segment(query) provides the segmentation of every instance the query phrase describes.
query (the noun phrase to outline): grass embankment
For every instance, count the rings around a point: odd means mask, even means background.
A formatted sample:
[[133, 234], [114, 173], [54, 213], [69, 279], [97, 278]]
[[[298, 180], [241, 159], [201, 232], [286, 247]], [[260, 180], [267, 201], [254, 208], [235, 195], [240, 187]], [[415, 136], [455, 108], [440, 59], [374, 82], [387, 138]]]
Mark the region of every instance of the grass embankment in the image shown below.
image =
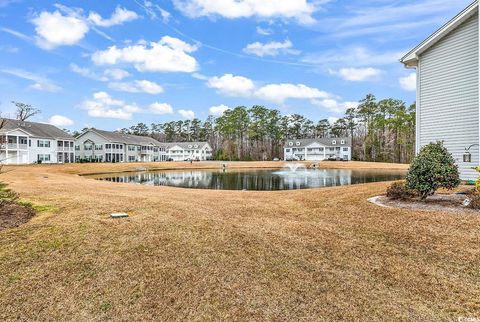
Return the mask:
[[[433, 213], [380, 208], [367, 202], [367, 198], [384, 192], [388, 183], [383, 183], [297, 191], [261, 192], [198, 190], [110, 183], [73, 175], [80, 173], [123, 171], [143, 165], [84, 165], [19, 167], [2, 178], [26, 200], [55, 207], [40, 214], [21, 227], [0, 232], [0, 320], [222, 320], [226, 319], [247, 320], [455, 320], [459, 317], [480, 317], [480, 216], [469, 214]], [[115, 211], [128, 211], [132, 217], [113, 221], [108, 215]], [[189, 164], [169, 164], [183, 168]], [[274, 163], [261, 163], [271, 168]]]

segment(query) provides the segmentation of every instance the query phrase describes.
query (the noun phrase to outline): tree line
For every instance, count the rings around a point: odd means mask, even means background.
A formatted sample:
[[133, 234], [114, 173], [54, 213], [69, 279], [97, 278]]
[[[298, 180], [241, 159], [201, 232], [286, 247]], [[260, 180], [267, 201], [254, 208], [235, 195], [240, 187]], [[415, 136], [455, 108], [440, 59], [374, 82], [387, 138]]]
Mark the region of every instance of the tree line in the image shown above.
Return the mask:
[[[142, 122], [120, 131], [124, 133], [153, 137], [161, 142], [179, 142], [208, 141], [215, 152], [215, 160], [269, 160], [283, 157], [283, 147], [287, 139], [352, 137], [353, 159], [362, 161], [385, 162], [410, 163], [415, 154], [415, 103], [408, 106], [401, 100], [391, 98], [379, 100], [372, 94], [368, 94], [364, 99], [360, 100], [357, 107], [347, 109], [344, 116], [332, 123], [327, 118], [315, 122], [299, 114], [282, 115], [280, 111], [257, 105], [250, 108], [241, 106], [225, 111], [223, 115], [217, 118], [210, 116], [204, 121], [198, 119], [174, 121], [148, 125]], [[16, 107], [16, 119], [24, 121], [41, 112], [30, 105], [19, 102], [12, 102]], [[72, 135], [81, 133], [76, 131]]]
[[269, 160], [283, 157], [283, 146], [286, 140], [291, 139], [343, 137], [351, 137], [353, 144], [353, 159], [365, 161], [409, 163], [414, 156], [415, 138], [415, 103], [408, 107], [403, 101], [391, 98], [379, 100], [372, 94], [368, 94], [365, 98], [360, 101], [358, 107], [347, 109], [343, 117], [332, 123], [325, 119], [315, 122], [299, 114], [282, 115], [280, 111], [257, 105], [249, 108], [241, 106], [228, 110], [221, 116], [216, 118], [211, 115], [204, 121], [198, 119], [186, 120], [181, 120], [149, 125], [142, 123], [120, 130], [124, 133], [153, 137], [161, 142], [172, 142], [205, 141], [209, 142], [215, 152], [215, 158], [219, 160]]

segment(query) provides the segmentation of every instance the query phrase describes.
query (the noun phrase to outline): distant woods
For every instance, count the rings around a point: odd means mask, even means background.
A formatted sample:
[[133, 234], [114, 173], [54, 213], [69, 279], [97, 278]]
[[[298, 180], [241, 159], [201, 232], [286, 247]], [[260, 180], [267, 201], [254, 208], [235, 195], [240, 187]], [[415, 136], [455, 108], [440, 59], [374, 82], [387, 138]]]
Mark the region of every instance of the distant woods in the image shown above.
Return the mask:
[[173, 121], [160, 124], [147, 125], [143, 123], [120, 130], [124, 133], [154, 137], [156, 139], [163, 142], [208, 141], [216, 152], [214, 157], [219, 160], [270, 160], [276, 157], [283, 157], [283, 145], [287, 139], [300, 138], [353, 137], [353, 159], [367, 161], [409, 163], [414, 156], [415, 138], [415, 104], [408, 106], [401, 100], [391, 99], [377, 100], [374, 95], [370, 94], [359, 102], [358, 108], [349, 108], [343, 117], [331, 124], [326, 118], [315, 123], [299, 114], [283, 115], [277, 110], [259, 106], [249, 108], [241, 106], [228, 110], [221, 116], [217, 118], [210, 116], [204, 121], [197, 119]]

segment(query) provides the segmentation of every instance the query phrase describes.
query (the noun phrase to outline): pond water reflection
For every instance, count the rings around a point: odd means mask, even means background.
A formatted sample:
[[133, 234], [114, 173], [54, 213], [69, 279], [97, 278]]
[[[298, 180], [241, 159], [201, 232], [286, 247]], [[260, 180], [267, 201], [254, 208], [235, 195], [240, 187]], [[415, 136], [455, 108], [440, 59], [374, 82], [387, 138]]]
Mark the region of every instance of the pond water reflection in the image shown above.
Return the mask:
[[286, 190], [314, 188], [337, 186], [404, 179], [407, 172], [394, 170], [360, 170], [338, 169], [304, 169], [295, 171], [271, 169], [255, 170], [176, 170], [112, 174], [95, 177], [96, 179], [121, 183], [132, 183], [156, 186], [167, 186], [202, 189], [237, 190], [255, 190], [259, 191]]

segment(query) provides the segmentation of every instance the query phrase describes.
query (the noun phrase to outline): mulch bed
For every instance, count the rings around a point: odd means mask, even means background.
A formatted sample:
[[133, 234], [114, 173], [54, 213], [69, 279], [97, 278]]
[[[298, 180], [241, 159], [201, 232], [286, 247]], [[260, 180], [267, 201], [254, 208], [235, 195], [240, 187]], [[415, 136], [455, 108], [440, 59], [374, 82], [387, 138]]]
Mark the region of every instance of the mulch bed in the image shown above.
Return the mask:
[[28, 222], [31, 218], [35, 216], [35, 210], [29, 207], [26, 207], [18, 204], [12, 203], [7, 203], [0, 206], [0, 231], [10, 228], [17, 227]]
[[480, 214], [480, 210], [473, 209], [466, 207], [462, 204], [467, 197], [466, 195], [456, 194], [436, 194], [433, 196], [429, 197], [424, 201], [420, 201], [419, 199], [401, 200], [392, 200], [385, 196], [379, 196], [368, 199], [370, 202], [379, 206], [390, 208], [395, 208], [430, 211], [442, 211], [460, 213], [466, 213]]

